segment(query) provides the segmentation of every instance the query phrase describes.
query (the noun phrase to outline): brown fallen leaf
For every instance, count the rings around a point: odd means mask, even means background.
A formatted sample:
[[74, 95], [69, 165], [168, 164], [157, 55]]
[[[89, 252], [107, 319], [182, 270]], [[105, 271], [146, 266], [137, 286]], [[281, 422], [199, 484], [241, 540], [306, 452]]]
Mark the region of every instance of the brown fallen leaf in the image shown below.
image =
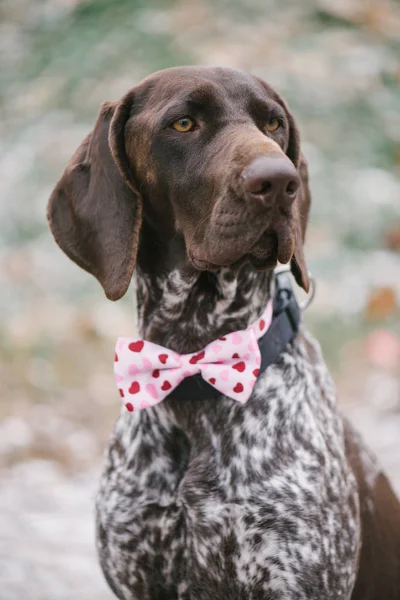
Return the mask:
[[373, 290], [368, 299], [366, 310], [366, 317], [369, 319], [376, 319], [389, 317], [395, 313], [398, 307], [397, 302], [396, 293], [394, 289], [390, 287], [381, 287]]
[[400, 224], [393, 227], [386, 232], [385, 237], [385, 245], [391, 250], [400, 252]]

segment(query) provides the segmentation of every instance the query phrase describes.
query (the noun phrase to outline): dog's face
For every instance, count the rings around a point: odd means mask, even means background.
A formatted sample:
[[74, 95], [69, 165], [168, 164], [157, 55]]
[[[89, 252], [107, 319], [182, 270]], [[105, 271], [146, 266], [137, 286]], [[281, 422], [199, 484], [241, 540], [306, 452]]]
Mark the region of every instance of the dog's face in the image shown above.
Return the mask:
[[94, 130], [78, 149], [52, 195], [49, 205], [49, 220], [57, 241], [70, 257], [100, 280], [109, 298], [116, 299], [126, 291], [134, 266], [142, 218], [163, 243], [182, 235], [188, 259], [195, 269], [204, 270], [239, 264], [249, 259], [256, 268], [271, 268], [292, 259], [292, 268], [299, 283], [307, 289], [308, 283], [302, 247], [309, 201], [305, 163], [301, 164], [299, 134], [295, 123], [284, 101], [266, 84], [257, 78], [233, 69], [188, 67], [169, 69], [153, 74], [128, 93], [121, 101], [103, 105]]

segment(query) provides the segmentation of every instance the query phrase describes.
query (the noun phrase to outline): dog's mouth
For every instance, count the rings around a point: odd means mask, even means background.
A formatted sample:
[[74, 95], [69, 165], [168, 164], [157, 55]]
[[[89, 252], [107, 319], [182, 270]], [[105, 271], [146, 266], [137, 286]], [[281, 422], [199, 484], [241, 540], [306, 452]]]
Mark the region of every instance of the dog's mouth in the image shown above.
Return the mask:
[[256, 243], [248, 255], [250, 261], [253, 266], [258, 269], [270, 269], [276, 267], [279, 257], [279, 240], [276, 232], [267, 230]]
[[236, 268], [246, 262], [250, 262], [252, 266], [258, 270], [266, 270], [275, 268], [279, 262], [283, 264], [289, 262], [293, 253], [293, 241], [292, 236], [287, 234], [283, 235], [272, 229], [267, 229], [250, 248], [243, 252], [234, 249], [224, 252], [204, 254], [198, 249], [188, 251], [189, 259], [195, 268], [202, 271], [214, 271], [224, 267]]
[[221, 265], [223, 264], [218, 265], [204, 259], [197, 255], [195, 255], [189, 252], [189, 257], [191, 262], [196, 269], [204, 271], [205, 270], [214, 271], [219, 269], [222, 267], [227, 266], [229, 265]]

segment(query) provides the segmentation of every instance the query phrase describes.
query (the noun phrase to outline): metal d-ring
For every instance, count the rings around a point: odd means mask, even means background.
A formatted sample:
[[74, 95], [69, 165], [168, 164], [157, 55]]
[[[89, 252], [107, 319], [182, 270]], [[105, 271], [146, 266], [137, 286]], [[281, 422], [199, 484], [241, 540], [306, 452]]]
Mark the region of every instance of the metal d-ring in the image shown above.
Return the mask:
[[[302, 312], [306, 310], [313, 300], [315, 296], [316, 288], [316, 283], [315, 279], [308, 270], [308, 275], [310, 283], [310, 288], [306, 298], [304, 302], [299, 302], [299, 307]], [[290, 273], [291, 269], [290, 265], [280, 265], [274, 269], [275, 276], [283, 273]]]
[[300, 309], [303, 313], [306, 310], [313, 300], [315, 295], [316, 289], [316, 282], [314, 278], [311, 274], [312, 273], [308, 272], [309, 282], [310, 280], [310, 286], [309, 291], [306, 298], [304, 302], [300, 303], [299, 304]]

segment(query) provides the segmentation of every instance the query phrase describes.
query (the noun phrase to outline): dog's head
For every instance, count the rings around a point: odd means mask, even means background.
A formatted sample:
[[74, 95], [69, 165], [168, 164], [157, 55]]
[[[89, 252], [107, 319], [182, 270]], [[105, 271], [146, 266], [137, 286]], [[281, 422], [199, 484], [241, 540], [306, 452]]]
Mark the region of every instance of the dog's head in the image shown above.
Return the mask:
[[59, 245], [76, 263], [97, 277], [110, 299], [118, 299], [126, 292], [135, 266], [142, 221], [147, 224], [147, 230], [164, 244], [180, 235], [184, 241], [188, 259], [196, 270], [210, 270], [249, 261], [258, 269], [273, 268], [277, 262], [290, 262], [297, 282], [307, 291], [309, 284], [303, 251], [303, 243], [310, 199], [308, 190], [306, 163], [300, 151], [299, 131], [285, 101], [268, 85], [256, 77], [233, 69], [184, 67], [169, 69], [153, 74], [127, 93], [119, 102], [103, 104], [93, 130], [76, 151], [51, 196], [48, 208], [50, 226]]

